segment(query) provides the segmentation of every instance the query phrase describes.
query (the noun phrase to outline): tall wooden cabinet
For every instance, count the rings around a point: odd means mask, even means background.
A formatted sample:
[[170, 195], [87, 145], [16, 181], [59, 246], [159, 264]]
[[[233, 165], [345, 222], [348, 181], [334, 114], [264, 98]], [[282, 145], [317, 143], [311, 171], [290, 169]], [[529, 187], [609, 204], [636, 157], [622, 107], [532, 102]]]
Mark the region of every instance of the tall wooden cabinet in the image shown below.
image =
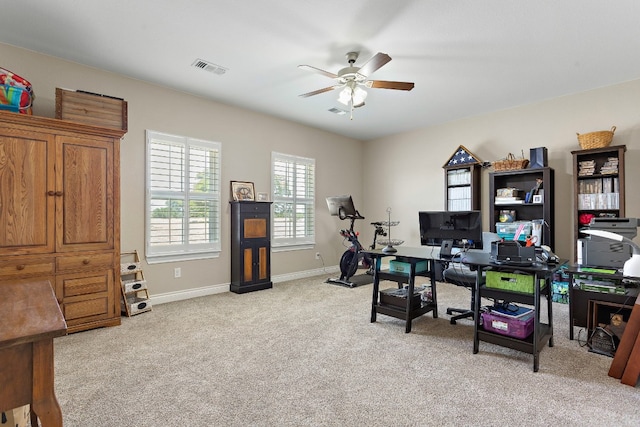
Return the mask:
[[230, 291], [236, 293], [243, 293], [271, 288], [270, 261], [271, 250], [270, 243], [270, 202], [237, 201], [239, 202], [231, 202], [231, 278]]
[[599, 217], [625, 217], [625, 160], [626, 145], [619, 145], [600, 148], [573, 151], [574, 203], [573, 221], [574, 227], [574, 241], [585, 236], [579, 233], [580, 227], [587, 224], [581, 224], [581, 219], [585, 221], [592, 216]]
[[0, 112], [0, 282], [49, 280], [54, 288], [70, 333], [97, 327], [118, 325], [120, 321], [119, 295], [120, 237], [120, 213], [119, 146], [124, 131], [79, 124], [55, 119]]

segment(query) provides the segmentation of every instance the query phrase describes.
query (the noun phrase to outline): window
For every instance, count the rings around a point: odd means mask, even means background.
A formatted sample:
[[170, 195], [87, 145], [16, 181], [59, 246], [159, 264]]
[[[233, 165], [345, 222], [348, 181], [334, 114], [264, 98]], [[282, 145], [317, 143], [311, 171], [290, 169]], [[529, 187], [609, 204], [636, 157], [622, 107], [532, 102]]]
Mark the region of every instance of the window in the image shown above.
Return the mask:
[[315, 244], [315, 160], [273, 152], [272, 157], [272, 191], [273, 197], [272, 234], [272, 244], [273, 248], [282, 247], [307, 246]]
[[219, 143], [172, 135], [147, 130], [146, 219], [146, 256], [149, 262], [156, 262], [203, 258], [216, 257], [220, 250], [221, 205], [220, 184], [220, 166], [221, 144]]

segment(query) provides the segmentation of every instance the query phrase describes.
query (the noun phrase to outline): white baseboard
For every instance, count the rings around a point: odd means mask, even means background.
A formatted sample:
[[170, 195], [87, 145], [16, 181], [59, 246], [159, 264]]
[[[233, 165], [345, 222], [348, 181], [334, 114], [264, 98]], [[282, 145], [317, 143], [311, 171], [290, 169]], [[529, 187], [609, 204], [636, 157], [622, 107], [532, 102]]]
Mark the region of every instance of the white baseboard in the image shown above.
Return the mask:
[[230, 284], [219, 284], [199, 288], [189, 289], [182, 291], [169, 292], [150, 296], [152, 306], [194, 298], [226, 292], [229, 292]]
[[[230, 283], [207, 286], [181, 291], [169, 292], [150, 296], [152, 306], [194, 298], [216, 294], [230, 291]], [[330, 267], [303, 271], [274, 276], [272, 278], [272, 282], [276, 283], [322, 275], [332, 275], [340, 271], [337, 266]]]
[[272, 282], [276, 283], [293, 280], [323, 275], [331, 276], [340, 271], [338, 266], [331, 266], [333, 267], [320, 268], [316, 269], [297, 272], [274, 276], [272, 276]]

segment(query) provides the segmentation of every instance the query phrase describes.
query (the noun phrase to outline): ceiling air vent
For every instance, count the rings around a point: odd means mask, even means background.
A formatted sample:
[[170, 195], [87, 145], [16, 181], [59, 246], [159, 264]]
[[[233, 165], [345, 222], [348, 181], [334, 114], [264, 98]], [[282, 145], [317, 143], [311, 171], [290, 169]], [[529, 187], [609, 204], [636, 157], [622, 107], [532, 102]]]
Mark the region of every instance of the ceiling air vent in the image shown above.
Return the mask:
[[332, 107], [334, 108], [331, 108], [327, 111], [334, 113], [334, 114], [343, 115], [347, 114], [347, 111], [338, 108]]
[[224, 67], [205, 61], [201, 59], [196, 59], [191, 65], [195, 67], [212, 73], [217, 75], [221, 75], [225, 74], [228, 69]]

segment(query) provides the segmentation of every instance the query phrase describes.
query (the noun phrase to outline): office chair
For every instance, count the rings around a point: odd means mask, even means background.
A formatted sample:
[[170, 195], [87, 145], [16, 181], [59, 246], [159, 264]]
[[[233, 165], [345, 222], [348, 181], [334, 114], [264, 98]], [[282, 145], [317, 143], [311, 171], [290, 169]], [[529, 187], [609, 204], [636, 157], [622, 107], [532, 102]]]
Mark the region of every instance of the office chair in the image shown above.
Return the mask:
[[[471, 269], [466, 265], [459, 262], [455, 262], [455, 258], [450, 262], [446, 262], [447, 266], [442, 273], [443, 281], [465, 287], [471, 290], [471, 297], [470, 308], [466, 309], [449, 307], [445, 312], [449, 315], [453, 315], [450, 319], [450, 324], [456, 324], [456, 320], [467, 318], [474, 319], [474, 309], [475, 297], [474, 288], [477, 275], [477, 271]], [[495, 233], [489, 232], [483, 232], [483, 252], [491, 252], [491, 243], [500, 240], [500, 236]], [[482, 275], [483, 279], [485, 275], [483, 271]]]
[[450, 324], [456, 324], [456, 321], [461, 319], [468, 318], [474, 319], [474, 311], [475, 295], [474, 290], [476, 279], [477, 271], [471, 269], [464, 264], [453, 261], [449, 263], [448, 267], [442, 272], [443, 280], [446, 282], [454, 284], [458, 286], [463, 286], [471, 290], [471, 298], [470, 307], [465, 309], [461, 308], [456, 308], [450, 307], [445, 310], [448, 315], [453, 315], [450, 319]]

